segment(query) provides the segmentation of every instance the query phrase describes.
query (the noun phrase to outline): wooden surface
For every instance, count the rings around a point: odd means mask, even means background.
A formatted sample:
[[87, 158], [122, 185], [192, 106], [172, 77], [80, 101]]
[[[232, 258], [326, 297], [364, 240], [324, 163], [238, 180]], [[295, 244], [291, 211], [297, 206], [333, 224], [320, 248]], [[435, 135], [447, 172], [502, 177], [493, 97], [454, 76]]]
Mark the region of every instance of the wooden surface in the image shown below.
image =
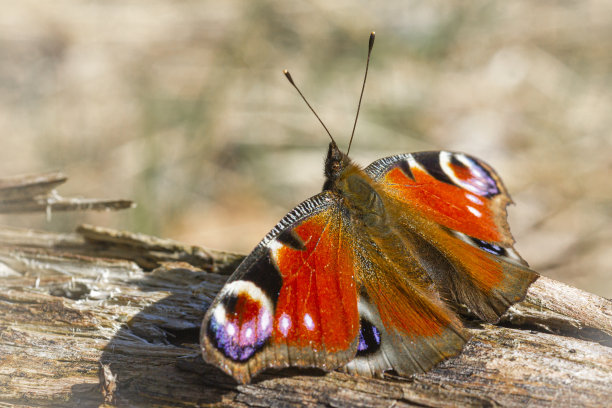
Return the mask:
[[55, 188], [67, 181], [67, 177], [59, 172], [26, 175], [19, 175], [0, 178], [0, 213], [17, 213], [46, 212], [48, 216], [54, 211], [94, 210], [98, 211], [107, 210], [120, 210], [134, 207], [134, 202], [127, 200], [116, 200], [73, 198], [65, 198], [59, 195]]
[[237, 406], [342, 406], [532, 406], [536, 407], [605, 406], [612, 404], [612, 302], [543, 277], [532, 286], [525, 301], [512, 309], [501, 323], [496, 326], [466, 321], [474, 335], [462, 353], [425, 374], [409, 379], [390, 376], [384, 380], [355, 377], [341, 373], [291, 369], [264, 373], [253, 384], [240, 386], [219, 370], [202, 362], [197, 342], [199, 327], [205, 309], [242, 256], [179, 244], [173, 241], [85, 226], [73, 234], [57, 234], [15, 229], [0, 229], [0, 407], [9, 406], [179, 406], [214, 405]]

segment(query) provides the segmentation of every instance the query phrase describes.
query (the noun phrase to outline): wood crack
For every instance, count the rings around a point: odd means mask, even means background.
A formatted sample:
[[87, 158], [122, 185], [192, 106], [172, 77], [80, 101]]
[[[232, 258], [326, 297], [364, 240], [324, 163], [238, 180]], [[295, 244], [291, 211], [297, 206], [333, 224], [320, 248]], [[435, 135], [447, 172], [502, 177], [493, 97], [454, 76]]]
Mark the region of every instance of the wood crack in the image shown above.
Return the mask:
[[259, 405], [362, 406], [543, 406], [558, 405], [603, 406], [612, 398], [612, 363], [610, 301], [543, 277], [530, 288], [526, 300], [510, 310], [499, 325], [482, 324], [472, 320], [465, 323], [475, 335], [462, 352], [428, 372], [408, 379], [390, 375], [383, 379], [371, 379], [334, 372], [325, 374], [319, 370], [289, 369], [263, 372], [251, 385], [239, 385], [215, 367], [203, 363], [196, 337], [206, 308], [228, 277], [218, 273], [232, 268], [243, 256], [204, 249], [147, 236], [83, 226], [73, 235], [0, 228], [0, 389], [0, 403], [13, 404], [80, 406], [105, 403], [111, 405], [183, 406], [190, 405], [233, 406]]

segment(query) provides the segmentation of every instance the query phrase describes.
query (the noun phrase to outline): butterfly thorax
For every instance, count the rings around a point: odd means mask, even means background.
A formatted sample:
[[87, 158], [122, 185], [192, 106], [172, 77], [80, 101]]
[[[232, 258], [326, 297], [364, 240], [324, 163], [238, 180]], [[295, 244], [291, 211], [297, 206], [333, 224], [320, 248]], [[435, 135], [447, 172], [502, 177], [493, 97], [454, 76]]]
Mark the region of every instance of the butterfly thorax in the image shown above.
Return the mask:
[[354, 164], [348, 156], [340, 151], [335, 143], [330, 142], [328, 153], [325, 163], [325, 172], [326, 180], [322, 190], [328, 190], [336, 194], [343, 202], [343, 207], [348, 210], [352, 218], [368, 227], [377, 228], [386, 228], [386, 213], [382, 198], [377, 191], [376, 184], [358, 165]]

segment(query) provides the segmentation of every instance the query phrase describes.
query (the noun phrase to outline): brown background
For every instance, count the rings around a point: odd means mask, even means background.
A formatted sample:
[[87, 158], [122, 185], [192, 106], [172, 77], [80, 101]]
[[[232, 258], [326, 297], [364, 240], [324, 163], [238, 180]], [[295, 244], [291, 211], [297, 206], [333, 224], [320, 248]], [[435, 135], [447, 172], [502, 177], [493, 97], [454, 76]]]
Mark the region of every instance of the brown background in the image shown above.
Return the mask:
[[49, 222], [41, 215], [0, 217], [1, 224], [69, 231], [82, 221], [148, 233], [210, 247], [248, 252], [291, 207], [321, 189], [322, 163], [328, 138], [280, 72], [287, 67], [341, 144], [348, 140], [362, 78], [369, 31], [376, 30], [378, 36], [352, 157], [364, 165], [377, 158], [401, 152], [441, 149], [464, 151], [484, 159], [501, 173], [517, 205], [510, 208], [510, 221], [520, 253], [541, 273], [607, 297], [612, 297], [612, 136], [612, 3], [608, 1], [394, 1], [381, 3], [340, 1], [87, 1], [68, 0], [48, 2], [3, 2], [0, 18], [0, 175], [62, 170], [72, 179], [59, 191], [64, 195], [134, 199], [139, 207], [121, 214], [54, 214]]

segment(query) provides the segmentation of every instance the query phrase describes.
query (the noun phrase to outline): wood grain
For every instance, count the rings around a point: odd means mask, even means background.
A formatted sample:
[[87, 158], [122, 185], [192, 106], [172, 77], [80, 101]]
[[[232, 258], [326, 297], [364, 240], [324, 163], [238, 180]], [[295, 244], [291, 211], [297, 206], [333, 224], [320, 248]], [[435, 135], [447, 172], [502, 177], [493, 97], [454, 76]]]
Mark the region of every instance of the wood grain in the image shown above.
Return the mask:
[[72, 211], [93, 210], [97, 211], [108, 210], [120, 210], [134, 207], [134, 202], [127, 200], [89, 199], [83, 198], [66, 198], [59, 195], [54, 188], [68, 181], [67, 177], [59, 172], [26, 175], [19, 175], [0, 178], [0, 213], [19, 213], [46, 212], [49, 216], [54, 211]]
[[512, 309], [497, 326], [470, 320], [465, 322], [474, 335], [462, 353], [427, 373], [410, 378], [368, 379], [335, 372], [291, 369], [264, 373], [249, 385], [239, 385], [216, 368], [202, 363], [197, 342], [200, 323], [207, 306], [242, 256], [182, 244], [148, 236], [84, 226], [72, 235], [14, 229], [0, 229], [0, 405], [5, 406], [279, 406], [336, 406], [340, 407], [383, 406], [607, 406], [612, 399], [612, 302], [543, 277], [531, 287], [526, 300]]

